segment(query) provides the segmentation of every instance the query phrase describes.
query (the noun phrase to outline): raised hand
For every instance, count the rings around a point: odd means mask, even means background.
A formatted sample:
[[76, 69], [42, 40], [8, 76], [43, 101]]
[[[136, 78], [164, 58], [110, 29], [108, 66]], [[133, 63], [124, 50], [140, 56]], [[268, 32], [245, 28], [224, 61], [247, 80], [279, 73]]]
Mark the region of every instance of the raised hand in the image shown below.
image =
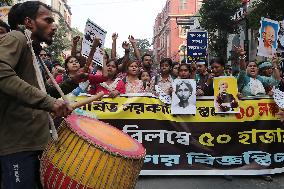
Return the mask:
[[101, 39], [96, 37], [95, 37], [93, 42], [93, 46], [97, 47], [101, 47], [102, 46]]
[[77, 44], [80, 40], [80, 36], [75, 36], [73, 39], [73, 44], [76, 43]]
[[112, 36], [112, 40], [114, 40], [112, 41], [117, 40], [118, 36], [118, 33], [113, 33]]
[[131, 35], [130, 34], [128, 38], [130, 43], [136, 43], [136, 39]]
[[126, 41], [125, 40], [122, 44], [122, 48], [126, 50], [129, 50], [130, 48], [130, 44]]
[[246, 51], [243, 51], [245, 50], [241, 47], [238, 47], [234, 45], [236, 53], [240, 56], [242, 56], [246, 55]]
[[277, 54], [276, 52], [272, 58], [272, 62], [273, 66], [277, 66], [277, 64], [278, 64], [280, 59]]

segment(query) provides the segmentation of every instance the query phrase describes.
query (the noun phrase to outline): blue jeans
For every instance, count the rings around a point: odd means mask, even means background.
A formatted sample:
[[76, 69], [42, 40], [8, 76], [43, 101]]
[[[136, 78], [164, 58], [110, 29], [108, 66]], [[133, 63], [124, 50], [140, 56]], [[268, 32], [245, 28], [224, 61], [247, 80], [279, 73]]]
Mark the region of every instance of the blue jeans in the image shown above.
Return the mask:
[[38, 189], [42, 188], [40, 181], [40, 172], [39, 174], [40, 168], [40, 163], [39, 158], [42, 153], [42, 151], [29, 151], [27, 152], [21, 152], [3, 156], [0, 156], [1, 173], [3, 185], [3, 189]]

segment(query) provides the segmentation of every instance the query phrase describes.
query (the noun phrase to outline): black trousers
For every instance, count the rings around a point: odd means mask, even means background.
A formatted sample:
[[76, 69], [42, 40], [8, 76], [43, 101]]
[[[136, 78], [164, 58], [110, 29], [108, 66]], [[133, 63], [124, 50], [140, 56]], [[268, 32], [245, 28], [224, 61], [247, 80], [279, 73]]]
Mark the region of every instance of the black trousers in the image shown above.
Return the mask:
[[42, 151], [29, 151], [27, 152], [21, 152], [13, 154], [2, 156], [0, 156], [0, 160], [2, 183], [3, 189], [41, 189], [42, 187], [40, 181], [40, 161], [39, 159], [42, 153]]

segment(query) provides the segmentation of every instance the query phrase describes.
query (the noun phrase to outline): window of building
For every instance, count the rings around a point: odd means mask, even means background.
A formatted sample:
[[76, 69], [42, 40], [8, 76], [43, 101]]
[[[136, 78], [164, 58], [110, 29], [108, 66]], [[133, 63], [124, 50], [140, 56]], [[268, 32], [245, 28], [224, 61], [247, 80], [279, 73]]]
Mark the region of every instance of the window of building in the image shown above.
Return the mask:
[[180, 10], [184, 10], [187, 9], [187, 0], [179, 0], [179, 6]]

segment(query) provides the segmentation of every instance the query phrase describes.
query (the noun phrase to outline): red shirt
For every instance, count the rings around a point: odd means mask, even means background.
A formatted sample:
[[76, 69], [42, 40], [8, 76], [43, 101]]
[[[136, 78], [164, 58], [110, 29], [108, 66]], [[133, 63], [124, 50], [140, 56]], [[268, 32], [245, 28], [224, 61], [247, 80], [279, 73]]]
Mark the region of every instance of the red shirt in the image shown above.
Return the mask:
[[[91, 85], [95, 85], [95, 88], [91, 88], [89, 91], [90, 94], [94, 95], [101, 91], [104, 92], [105, 95], [108, 95], [111, 91], [104, 87], [100, 85], [102, 83], [106, 81], [108, 79], [100, 75], [89, 74], [88, 80], [89, 79]], [[116, 91], [117, 89], [120, 93], [121, 94], [125, 94], [126, 90], [125, 89], [125, 83], [121, 80], [119, 80], [116, 85], [115, 88]]]

